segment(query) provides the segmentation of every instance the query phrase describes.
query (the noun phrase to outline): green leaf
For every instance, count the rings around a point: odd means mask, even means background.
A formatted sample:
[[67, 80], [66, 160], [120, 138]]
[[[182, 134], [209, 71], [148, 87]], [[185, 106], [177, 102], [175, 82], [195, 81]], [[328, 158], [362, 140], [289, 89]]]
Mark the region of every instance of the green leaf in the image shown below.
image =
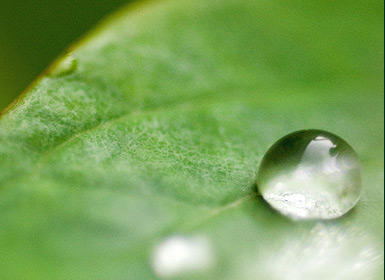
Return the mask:
[[[203, 237], [212, 262], [206, 267], [174, 276], [197, 279], [381, 279], [383, 275], [383, 140], [382, 25], [382, 3], [353, 1], [256, 1], [250, 0], [196, 1], [179, 0], [145, 3], [119, 12], [94, 31], [60, 60], [2, 115], [0, 122], [0, 279], [150, 279], [169, 275], [154, 264], [154, 252], [164, 240], [180, 235], [190, 240]], [[315, 128], [333, 132], [348, 141], [356, 150], [362, 160], [364, 179], [363, 194], [358, 206], [342, 218], [330, 221], [293, 222], [270, 209], [255, 192], [255, 176], [259, 162], [267, 148], [280, 137], [293, 130]]]

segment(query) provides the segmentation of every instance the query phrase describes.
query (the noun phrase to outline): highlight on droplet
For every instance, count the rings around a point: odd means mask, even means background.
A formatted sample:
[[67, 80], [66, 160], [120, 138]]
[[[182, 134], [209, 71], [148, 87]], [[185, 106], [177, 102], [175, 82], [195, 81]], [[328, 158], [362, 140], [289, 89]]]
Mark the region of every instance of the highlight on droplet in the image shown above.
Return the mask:
[[212, 247], [210, 241], [206, 238], [202, 236], [196, 236], [190, 237], [179, 235], [176, 235], [169, 237], [156, 246], [153, 251], [151, 263], [154, 273], [159, 277], [166, 278], [171, 277], [188, 275], [206, 271], [213, 266], [214, 258]]

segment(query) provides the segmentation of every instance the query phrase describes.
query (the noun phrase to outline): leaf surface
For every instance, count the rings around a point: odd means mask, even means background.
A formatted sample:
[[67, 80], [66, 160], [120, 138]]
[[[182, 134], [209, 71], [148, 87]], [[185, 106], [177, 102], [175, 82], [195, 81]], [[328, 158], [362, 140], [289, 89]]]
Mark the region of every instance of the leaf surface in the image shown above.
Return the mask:
[[[160, 276], [154, 271], [153, 252], [159, 243], [171, 236], [204, 237], [212, 247], [213, 264], [205, 270], [176, 275], [177, 278], [211, 279], [380, 279], [383, 274], [383, 117], [382, 50], [380, 2], [314, 2], [254, 1], [248, 0], [196, 1], [177, 0], [144, 3], [121, 11], [91, 33], [66, 56], [60, 60], [2, 115], [0, 122], [0, 246], [1, 250], [0, 279], [150, 279]], [[341, 136], [355, 148], [362, 161], [364, 176], [363, 195], [356, 208], [340, 219], [329, 221], [293, 222], [271, 210], [255, 192], [255, 177], [258, 165], [266, 149], [280, 137], [295, 130], [307, 128], [325, 129]]]

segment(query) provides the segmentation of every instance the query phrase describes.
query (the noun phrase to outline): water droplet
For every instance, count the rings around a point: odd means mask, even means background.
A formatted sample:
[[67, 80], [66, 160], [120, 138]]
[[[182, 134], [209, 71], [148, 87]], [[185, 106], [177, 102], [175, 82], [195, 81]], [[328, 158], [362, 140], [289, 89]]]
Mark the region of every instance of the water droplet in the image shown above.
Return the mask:
[[68, 54], [61, 59], [54, 65], [52, 70], [50, 72], [50, 76], [55, 76], [57, 77], [67, 75], [73, 73], [77, 68], [77, 60], [72, 54]]
[[357, 155], [349, 144], [339, 137], [329, 132], [318, 130], [302, 130], [290, 134], [277, 141], [266, 153], [260, 166], [257, 177], [257, 186], [264, 199], [274, 208], [283, 214], [287, 215], [293, 219], [331, 219], [339, 217], [348, 212], [358, 202], [361, 192], [361, 166]]
[[195, 237], [173, 236], [166, 239], [155, 248], [152, 258], [152, 266], [155, 273], [158, 277], [172, 277], [184, 275], [188, 273], [201, 272], [212, 266], [213, 262], [213, 254], [209, 240], [203, 237]]

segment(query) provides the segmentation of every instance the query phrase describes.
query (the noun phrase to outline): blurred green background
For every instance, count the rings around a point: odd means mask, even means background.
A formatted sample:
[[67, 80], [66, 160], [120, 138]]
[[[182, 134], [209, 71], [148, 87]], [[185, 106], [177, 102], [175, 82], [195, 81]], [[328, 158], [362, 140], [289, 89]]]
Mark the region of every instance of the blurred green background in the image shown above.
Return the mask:
[[[0, 110], [5, 107], [18, 95], [59, 55], [70, 45], [77, 40], [104, 17], [121, 6], [134, 0], [116, 0], [104, 1], [78, 0], [74, 1], [68, 0], [24, 0], [20, 1], [6, 0], [0, 0]], [[382, 14], [383, 6], [382, 1], [372, 1], [368, 4], [375, 8], [366, 10]], [[366, 17], [366, 22], [380, 18], [359, 9], [360, 17]], [[378, 61], [382, 61], [383, 54], [379, 54]], [[364, 32], [372, 32], [364, 27]], [[373, 46], [373, 48], [382, 49], [381, 47]]]
[[59, 55], [72, 43], [77, 40], [105, 16], [131, 0], [111, 0], [107, 1], [95, 0], [23, 0], [19, 1], [9, 0], [0, 0], [0, 110], [5, 107], [18, 95]]
[[[78, 0], [74, 1], [68, 0], [24, 0], [20, 1], [6, 0], [0, 0], [0, 110], [4, 108], [30, 84], [35, 80], [42, 71], [69, 46], [78, 40], [107, 15], [127, 3], [141, 0], [116, 0], [104, 1]], [[346, 2], [340, 4], [349, 12], [355, 11], [368, 26], [363, 26], [361, 31], [365, 33], [370, 32], [377, 32], [377, 29], [373, 30], [366, 28], [383, 16], [383, 1], [369, 1], [371, 2], [359, 4], [362, 9], [357, 9], [357, 3], [351, 3], [350, 8]], [[367, 61], [365, 65], [372, 65], [376, 70], [383, 59], [383, 42], [380, 47], [378, 39], [371, 47], [381, 51], [375, 61]], [[340, 21], [356, 26], [347, 18]], [[323, 3], [322, 6], [337, 6], [329, 3]], [[304, 6], [313, 4], [304, 1]], [[362, 60], [368, 60], [363, 55]], [[371, 74], [370, 68], [366, 73]], [[345, 34], [340, 34], [342, 39]], [[318, 1], [313, 2], [317, 6]], [[360, 31], [354, 30], [355, 34]], [[370, 53], [373, 51], [366, 50]]]

